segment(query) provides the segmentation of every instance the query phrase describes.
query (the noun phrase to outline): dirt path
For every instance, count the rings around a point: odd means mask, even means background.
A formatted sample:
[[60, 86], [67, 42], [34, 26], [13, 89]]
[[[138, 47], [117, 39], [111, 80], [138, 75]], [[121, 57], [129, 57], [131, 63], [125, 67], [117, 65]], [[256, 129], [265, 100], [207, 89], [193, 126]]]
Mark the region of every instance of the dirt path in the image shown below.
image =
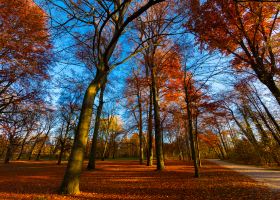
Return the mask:
[[216, 159], [209, 159], [208, 161], [212, 162], [219, 165], [223, 167], [225, 167], [240, 173], [249, 177], [257, 181], [262, 184], [266, 185], [267, 186], [273, 190], [279, 192], [280, 190], [280, 171], [275, 170], [271, 170], [264, 168], [251, 166], [249, 165], [243, 165], [235, 164], [223, 161]]

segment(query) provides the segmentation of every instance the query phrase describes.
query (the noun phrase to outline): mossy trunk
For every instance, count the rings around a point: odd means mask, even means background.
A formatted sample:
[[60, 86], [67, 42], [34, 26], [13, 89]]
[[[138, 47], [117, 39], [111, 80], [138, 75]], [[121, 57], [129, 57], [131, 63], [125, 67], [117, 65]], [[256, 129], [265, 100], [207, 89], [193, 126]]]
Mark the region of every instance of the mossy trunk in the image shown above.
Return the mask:
[[85, 93], [79, 120], [77, 128], [75, 135], [74, 141], [66, 170], [60, 189], [60, 193], [65, 194], [77, 194], [81, 191], [79, 189], [80, 175], [82, 171], [82, 166], [84, 157], [84, 153], [87, 143], [88, 136], [93, 108], [93, 104], [97, 93], [101, 87], [105, 82], [107, 72], [100, 72], [98, 71], [95, 78], [89, 85]]
[[95, 123], [93, 135], [92, 140], [91, 149], [89, 157], [89, 161], [87, 167], [88, 170], [94, 170], [96, 166], [95, 165], [96, 157], [96, 153], [97, 141], [100, 124], [100, 118], [102, 113], [104, 101], [103, 100], [104, 93], [106, 86], [106, 82], [102, 87], [100, 93], [99, 99], [99, 103], [97, 109]]
[[154, 118], [155, 136], [156, 153], [157, 163], [157, 170], [163, 170], [164, 168], [164, 161], [162, 143], [162, 137], [161, 130], [159, 105], [158, 103], [159, 101], [158, 93], [157, 84], [156, 70], [155, 67], [152, 67], [151, 70], [152, 89], [153, 98], [154, 114]]

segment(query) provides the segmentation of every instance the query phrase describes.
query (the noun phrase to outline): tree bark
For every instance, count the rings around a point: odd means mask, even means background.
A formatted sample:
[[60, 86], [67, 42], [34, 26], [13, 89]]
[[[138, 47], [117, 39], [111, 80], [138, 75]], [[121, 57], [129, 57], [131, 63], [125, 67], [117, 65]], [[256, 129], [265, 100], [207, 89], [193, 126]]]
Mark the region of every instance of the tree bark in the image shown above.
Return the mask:
[[199, 165], [197, 159], [197, 154], [195, 146], [196, 146], [195, 143], [193, 132], [193, 123], [191, 110], [190, 99], [188, 92], [188, 86], [186, 82], [186, 70], [185, 72], [184, 83], [185, 99], [187, 110], [188, 125], [187, 129], [189, 137], [191, 149], [191, 153], [193, 161], [195, 173], [194, 177], [195, 176], [197, 179], [199, 176]]
[[47, 139], [51, 129], [50, 125], [46, 134], [40, 147], [39, 150], [38, 155], [37, 153], [36, 160], [38, 161], [40, 159], [41, 153]]
[[151, 67], [151, 72], [152, 88], [153, 100], [154, 112], [154, 116], [155, 134], [156, 154], [157, 162], [157, 170], [163, 170], [164, 168], [164, 162], [162, 144], [162, 138], [160, 120], [159, 106], [158, 102], [159, 100], [158, 96], [157, 81], [155, 69], [155, 67]]
[[139, 128], [139, 160], [140, 164], [143, 164], [144, 157], [143, 140], [143, 128], [142, 111], [142, 104], [141, 99], [140, 88], [138, 88], [138, 93], [137, 97], [138, 101], [139, 117], [139, 126], [138, 124]]
[[198, 119], [197, 121], [198, 116], [196, 114], [195, 119], [195, 139], [196, 147], [197, 155], [197, 159], [199, 167], [200, 167], [202, 166], [200, 152], [198, 137]]
[[97, 71], [96, 77], [92, 81], [89, 85], [85, 93], [79, 120], [78, 125], [75, 136], [70, 156], [66, 170], [60, 189], [60, 193], [65, 194], [76, 194], [80, 192], [79, 187], [79, 182], [84, 156], [84, 152], [86, 147], [90, 125], [92, 114], [94, 100], [97, 93], [102, 86], [106, 82], [106, 78], [107, 72], [103, 72]]
[[152, 166], [153, 164], [153, 120], [152, 118], [153, 116], [152, 112], [153, 108], [153, 98], [152, 89], [150, 85], [150, 90], [149, 103], [148, 120], [148, 151], [147, 162], [147, 166]]
[[20, 159], [23, 153], [24, 147], [26, 143], [26, 141], [30, 133], [28, 130], [22, 142], [20, 152], [17, 158], [17, 160], [21, 160]]
[[13, 146], [13, 140], [14, 139], [10, 138], [9, 145], [8, 145], [4, 161], [5, 164], [8, 164], [12, 156]]
[[90, 152], [89, 161], [87, 167], [88, 170], [94, 170], [96, 167], [95, 163], [96, 159], [96, 155], [97, 141], [100, 124], [100, 120], [103, 108], [104, 101], [103, 99], [104, 93], [106, 86], [106, 82], [101, 88], [99, 99], [99, 104], [97, 108], [95, 123], [93, 135], [92, 140], [91, 150]]

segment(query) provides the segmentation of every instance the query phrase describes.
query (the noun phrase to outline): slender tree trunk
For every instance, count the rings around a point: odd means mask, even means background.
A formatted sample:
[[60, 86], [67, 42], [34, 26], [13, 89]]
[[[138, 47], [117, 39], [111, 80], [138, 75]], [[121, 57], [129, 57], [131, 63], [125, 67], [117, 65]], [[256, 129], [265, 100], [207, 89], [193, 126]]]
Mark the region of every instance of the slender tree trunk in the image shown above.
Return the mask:
[[152, 166], [153, 164], [153, 118], [152, 120], [153, 116], [152, 112], [153, 108], [153, 98], [152, 89], [150, 85], [150, 90], [149, 103], [148, 120], [148, 151], [147, 162], [147, 166]]
[[152, 88], [153, 100], [154, 112], [154, 116], [155, 134], [156, 154], [157, 162], [157, 170], [163, 170], [164, 168], [164, 162], [162, 144], [162, 138], [160, 124], [160, 119], [159, 106], [158, 101], [159, 101], [157, 85], [157, 80], [156, 76], [155, 67], [151, 67], [151, 72]]
[[195, 173], [195, 177], [198, 178], [199, 176], [199, 166], [197, 158], [197, 154], [195, 146], [196, 146], [195, 143], [194, 135], [193, 135], [192, 118], [190, 106], [188, 100], [186, 100], [187, 108], [188, 124], [188, 133], [190, 142], [192, 158], [194, 165]]
[[258, 98], [266, 112], [267, 115], [272, 122], [275, 127], [276, 128], [278, 132], [278, 136], [280, 136], [279, 134], [280, 132], [280, 127], [273, 115], [271, 114], [269, 110], [266, 106], [262, 101], [259, 96]]
[[142, 108], [140, 112], [139, 127], [140, 125], [139, 132], [139, 144], [140, 142], [139, 147], [139, 163], [142, 164], [143, 164], [144, 156], [143, 140], [143, 136], [142, 121]]
[[26, 143], [26, 141], [30, 133], [28, 130], [22, 142], [19, 154], [17, 158], [17, 160], [21, 160], [20, 159], [23, 153], [24, 147]]
[[58, 159], [57, 164], [58, 165], [62, 164], [61, 163], [64, 152], [64, 150], [65, 146], [63, 145], [65, 145], [64, 142], [61, 142], [61, 148]]
[[106, 154], [108, 145], [108, 140], [106, 139], [103, 151], [102, 155], [102, 159], [100, 160], [104, 161], [105, 159]]
[[97, 108], [97, 110], [94, 129], [92, 140], [91, 151], [90, 150], [89, 161], [87, 167], [88, 170], [93, 170], [96, 168], [95, 163], [96, 159], [96, 155], [97, 141], [100, 124], [100, 120], [103, 108], [104, 101], [103, 99], [104, 93], [106, 86], [106, 82], [101, 88], [99, 99], [99, 104]]
[[188, 159], [188, 160], [192, 160], [190, 146], [190, 142], [188, 132], [187, 122], [188, 121], [184, 120], [184, 125], [185, 133], [186, 151], [188, 152], [186, 152]]
[[84, 157], [84, 152], [86, 147], [89, 129], [92, 115], [93, 105], [95, 98], [96, 94], [104, 83], [105, 85], [107, 72], [102, 72], [97, 71], [96, 77], [92, 81], [88, 87], [84, 96], [83, 102], [77, 129], [75, 135], [74, 142], [64, 177], [60, 189], [60, 193], [65, 194], [76, 194], [80, 192], [79, 188], [80, 176], [82, 170], [82, 166]]
[[[149, 104], [148, 111], [147, 122], [148, 128], [147, 128], [148, 133], [148, 137], [147, 154], [147, 166], [152, 166], [153, 164], [153, 113], [152, 115], [153, 109], [153, 96], [152, 87], [150, 83], [149, 85]], [[151, 79], [150, 75], [149, 74], [149, 67], [146, 63], [145, 67], [146, 69], [146, 77], [147, 79]]]
[[198, 119], [197, 121], [198, 116], [196, 114], [195, 119], [195, 141], [196, 145], [197, 157], [199, 167], [200, 167], [202, 166], [200, 152], [199, 144], [198, 135]]
[[[64, 136], [63, 137], [64, 126], [64, 122], [63, 122], [61, 129], [59, 141], [60, 145], [60, 151], [57, 163], [57, 165], [60, 165], [61, 163], [64, 152], [65, 145], [66, 141], [66, 137], [67, 137], [70, 125], [70, 121], [71, 120], [67, 121], [66, 132]], [[56, 147], [56, 149], [58, 145], [58, 141]]]
[[29, 153], [28, 160], [31, 160], [33, 153], [34, 150], [38, 142], [38, 138], [40, 137], [42, 133], [39, 133], [36, 137], [34, 142], [31, 148]]
[[227, 159], [228, 158], [227, 153], [228, 153], [226, 144], [224, 140], [223, 136], [221, 132], [220, 127], [218, 127], [218, 133], [222, 144], [221, 149], [224, 159]]
[[142, 106], [140, 88], [138, 88], [138, 93], [137, 97], [138, 101], [139, 117], [139, 145], [140, 146], [139, 151], [139, 160], [140, 164], [143, 164], [144, 156], [143, 139], [143, 129], [142, 112]]
[[40, 147], [39, 150], [38, 155], [37, 153], [36, 160], [38, 161], [40, 159], [41, 153], [47, 139], [51, 129], [50, 125], [46, 134]]
[[[248, 97], [248, 98], [252, 104], [256, 109], [258, 114], [261, 118], [263, 122], [268, 129], [271, 133], [273, 137], [278, 144], [279, 145], [280, 145], [280, 141], [279, 132], [279, 130], [277, 134], [275, 131], [271, 126], [267, 120], [265, 115], [262, 111], [260, 107], [258, 105], [257, 101], [255, 101], [255, 99]], [[268, 116], [268, 114], [269, 110], [266, 110], [267, 109], [266, 107], [260, 98], [257, 92], [255, 92], [255, 94], [258, 99], [261, 103], [262, 105], [265, 109]], [[276, 127], [277, 129], [277, 126]]]
[[191, 150], [192, 157], [195, 171], [195, 177], [198, 178], [199, 176], [199, 165], [197, 159], [197, 154], [195, 146], [195, 141], [193, 133], [193, 126], [192, 117], [190, 101], [188, 90], [188, 86], [186, 82], [186, 69], [185, 72], [184, 82], [185, 100], [187, 109], [188, 127], [188, 129], [187, 127], [190, 142]]

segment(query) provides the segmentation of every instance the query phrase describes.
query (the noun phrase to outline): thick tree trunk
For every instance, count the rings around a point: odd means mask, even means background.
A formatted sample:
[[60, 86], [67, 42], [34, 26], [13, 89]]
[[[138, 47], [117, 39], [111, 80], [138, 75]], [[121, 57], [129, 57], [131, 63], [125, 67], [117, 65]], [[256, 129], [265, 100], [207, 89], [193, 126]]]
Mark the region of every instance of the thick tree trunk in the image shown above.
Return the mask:
[[159, 106], [158, 102], [159, 100], [158, 96], [157, 81], [155, 69], [155, 67], [152, 67], [151, 70], [152, 89], [153, 98], [154, 114], [154, 118], [155, 136], [156, 151], [157, 165], [157, 170], [163, 170], [164, 168], [164, 162], [162, 144], [162, 138], [160, 124], [160, 119]]
[[7, 149], [4, 161], [5, 164], [8, 164], [12, 156], [13, 146], [12, 141], [10, 141], [8, 146]]
[[90, 125], [92, 114], [94, 100], [97, 93], [104, 83], [105, 84], [107, 72], [102, 72], [102, 73], [98, 71], [95, 78], [88, 87], [84, 96], [82, 107], [78, 124], [77, 130], [75, 134], [74, 142], [64, 177], [60, 189], [60, 193], [65, 194], [76, 194], [80, 192], [79, 188], [80, 176], [82, 170], [82, 166], [84, 157], [84, 152], [86, 147]]
[[96, 166], [95, 165], [96, 157], [96, 153], [97, 141], [100, 124], [100, 120], [102, 112], [104, 102], [103, 99], [104, 93], [106, 86], [106, 82], [101, 88], [99, 99], [99, 104], [97, 108], [95, 123], [93, 135], [92, 139], [91, 152], [90, 150], [89, 161], [87, 167], [88, 170], [94, 170]]
[[257, 73], [257, 75], [259, 79], [263, 84], [267, 86], [267, 87], [270, 91], [277, 101], [280, 106], [280, 90], [277, 86], [274, 80], [273, 79], [273, 78], [270, 74], [267, 78], [264, 74], [260, 73]]

